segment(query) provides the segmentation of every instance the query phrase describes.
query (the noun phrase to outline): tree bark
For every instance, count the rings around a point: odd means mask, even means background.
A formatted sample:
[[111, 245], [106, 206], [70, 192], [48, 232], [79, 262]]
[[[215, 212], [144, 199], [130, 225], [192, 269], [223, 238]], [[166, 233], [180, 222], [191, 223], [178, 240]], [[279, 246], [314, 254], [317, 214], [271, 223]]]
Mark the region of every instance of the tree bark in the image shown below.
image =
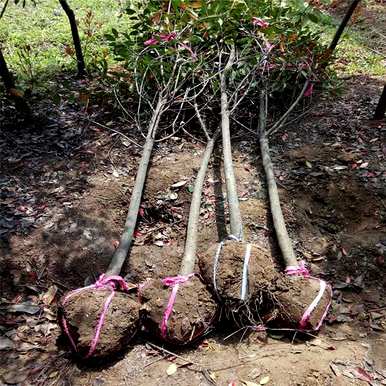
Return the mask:
[[60, 3], [69, 20], [76, 55], [77, 60], [78, 76], [83, 78], [86, 74], [86, 68], [83, 55], [79, 34], [76, 21], [74, 12], [73, 11], [68, 4], [66, 0], [59, 0]]
[[386, 109], [386, 83], [383, 89], [383, 90], [383, 91], [381, 95], [377, 106], [375, 111], [373, 119], [376, 120], [380, 120], [384, 118], [385, 117]]
[[345, 29], [355, 10], [360, 2], [360, 0], [354, 0], [351, 4], [346, 13], [341, 23], [338, 28], [332, 41], [329, 47], [330, 54], [332, 54], [340, 40], [341, 37]]
[[209, 161], [218, 135], [218, 131], [208, 142], [201, 161], [201, 165], [195, 181], [194, 189], [191, 202], [186, 237], [184, 256], [181, 267], [180, 274], [183, 275], [187, 275], [193, 272], [195, 267], [198, 232], [201, 203], [202, 192]]
[[1, 49], [0, 47], [0, 75], [4, 83], [5, 87], [7, 91], [7, 93], [10, 89], [15, 88], [15, 84], [12, 76], [9, 70], [6, 62]]
[[142, 155], [138, 169], [127, 215], [123, 233], [121, 237], [119, 245], [114, 254], [106, 273], [108, 275], [119, 275], [130, 249], [134, 234], [143, 191], [146, 179], [152, 151], [154, 145], [155, 137], [163, 110], [167, 100], [161, 95], [160, 95], [150, 123], [148, 132]]
[[223, 150], [224, 170], [230, 221], [230, 230], [231, 234], [241, 239], [243, 238], [243, 230], [242, 221], [237, 190], [237, 186], [232, 157], [232, 151], [230, 131], [230, 116], [229, 103], [227, 93], [226, 77], [227, 73], [234, 63], [234, 55], [235, 57], [234, 47], [232, 47], [229, 59], [224, 70], [220, 75], [221, 103], [221, 118], [222, 140]]
[[3, 81], [6, 91], [7, 95], [15, 104], [17, 111], [27, 117], [31, 115], [31, 112], [29, 106], [25, 100], [22, 93], [16, 89], [14, 78], [9, 70], [6, 62], [0, 46], [0, 76]]
[[262, 154], [262, 161], [266, 176], [268, 192], [272, 217], [277, 238], [282, 254], [286, 266], [297, 266], [298, 264], [291, 240], [288, 234], [283, 214], [281, 207], [279, 195], [275, 178], [273, 166], [270, 155], [270, 151], [268, 139], [266, 134], [267, 104], [266, 92], [263, 89], [260, 93], [259, 118], [259, 124], [258, 128], [261, 156]]

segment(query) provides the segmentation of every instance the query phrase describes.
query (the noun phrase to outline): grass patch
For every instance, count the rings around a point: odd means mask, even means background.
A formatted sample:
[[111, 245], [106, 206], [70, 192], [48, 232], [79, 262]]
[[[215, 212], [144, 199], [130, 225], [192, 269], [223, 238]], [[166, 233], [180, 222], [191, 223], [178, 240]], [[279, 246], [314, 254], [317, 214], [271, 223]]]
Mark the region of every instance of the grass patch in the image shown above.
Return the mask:
[[[35, 6], [29, 1], [24, 9], [20, 4], [15, 6], [12, 0], [9, 5], [5, 14], [0, 22], [0, 42], [3, 46], [9, 66], [18, 77], [19, 81], [25, 86], [34, 87], [52, 77], [59, 72], [68, 71], [76, 71], [75, 53], [73, 52], [70, 28], [67, 18], [57, 0], [42, 0]], [[78, 0], [74, 1], [68, 0], [76, 15], [84, 52], [86, 63], [90, 70], [103, 69], [102, 67], [113, 62], [104, 34], [108, 32], [113, 28], [126, 31], [130, 28], [130, 22], [122, 10], [118, 0]]]
[[[7, 11], [0, 21], [0, 43], [3, 47], [9, 66], [17, 76], [21, 86], [33, 89], [45, 88], [48, 81], [61, 72], [76, 72], [75, 54], [72, 47], [72, 40], [68, 20], [57, 0], [40, 0], [35, 8], [29, 0], [25, 8], [10, 1]], [[386, 8], [374, 0], [368, 0], [353, 25], [349, 27], [338, 47], [336, 54], [337, 60], [333, 67], [339, 75], [353, 75], [386, 76]], [[130, 20], [123, 10], [125, 1], [111, 0], [68, 0], [76, 14], [87, 66], [90, 71], [105, 71], [114, 61], [104, 35], [114, 28], [119, 31], [130, 31]], [[335, 31], [335, 26], [326, 27], [325, 38], [330, 41]], [[341, 16], [335, 18], [336, 25], [340, 22]]]
[[[386, 8], [380, 3], [374, 0], [363, 1], [362, 6], [354, 17], [354, 22], [350, 24], [337, 48], [336, 55], [337, 60], [334, 67], [339, 75], [364, 75], [380, 77], [386, 76]], [[331, 39], [335, 31], [333, 28], [325, 34]], [[334, 17], [337, 27], [341, 19], [342, 15], [338, 17]]]

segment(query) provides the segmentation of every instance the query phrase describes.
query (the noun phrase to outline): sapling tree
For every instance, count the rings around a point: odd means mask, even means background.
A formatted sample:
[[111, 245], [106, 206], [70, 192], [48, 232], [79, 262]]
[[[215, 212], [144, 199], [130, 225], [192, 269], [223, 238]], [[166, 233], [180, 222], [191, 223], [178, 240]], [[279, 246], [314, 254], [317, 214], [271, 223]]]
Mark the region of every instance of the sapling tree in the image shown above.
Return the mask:
[[201, 166], [196, 177], [189, 215], [184, 253], [181, 264], [180, 275], [167, 277], [162, 280], [149, 280], [143, 284], [140, 292], [143, 303], [142, 311], [147, 328], [154, 334], [167, 342], [179, 345], [185, 345], [195, 341], [213, 329], [218, 313], [218, 307], [205, 285], [195, 273], [196, 254], [198, 234], [201, 200], [205, 177], [209, 162], [217, 137], [218, 132], [211, 138], [207, 136], [208, 142], [202, 156]]
[[267, 183], [267, 187], [271, 213], [277, 239], [282, 255], [286, 267], [284, 272], [287, 277], [278, 278], [276, 290], [272, 289], [274, 304], [280, 311], [277, 317], [281, 319], [288, 326], [303, 330], [312, 330], [317, 331], [320, 327], [327, 313], [331, 303], [332, 295], [331, 287], [323, 280], [311, 276], [303, 262], [298, 262], [286, 226], [280, 203], [279, 193], [277, 188], [273, 166], [270, 155], [269, 143], [266, 128], [268, 107], [267, 88], [267, 83], [264, 83], [260, 92], [258, 129], [257, 133], [260, 146], [260, 150]]
[[[227, 51], [227, 59], [223, 66], [224, 48], [219, 56], [220, 61], [219, 78], [221, 114], [221, 124], [224, 170], [225, 182], [230, 222], [230, 233], [227, 238], [209, 249], [200, 260], [200, 268], [204, 278], [214, 292], [216, 296], [226, 307], [233, 319], [238, 323], [246, 323], [251, 324], [255, 322], [253, 313], [250, 309], [250, 304], [259, 298], [258, 302], [262, 303], [265, 299], [261, 290], [265, 290], [264, 285], [276, 272], [267, 252], [262, 247], [249, 243], [244, 240], [242, 221], [237, 190], [237, 186], [232, 159], [232, 151], [230, 130], [231, 122], [231, 116], [251, 88], [251, 84], [256, 83], [256, 73], [261, 61], [252, 64], [252, 71], [247, 71], [247, 75], [237, 80], [237, 68], [236, 63], [243, 58], [242, 52], [237, 49], [233, 43]], [[229, 89], [231, 83], [234, 87], [231, 93]]]

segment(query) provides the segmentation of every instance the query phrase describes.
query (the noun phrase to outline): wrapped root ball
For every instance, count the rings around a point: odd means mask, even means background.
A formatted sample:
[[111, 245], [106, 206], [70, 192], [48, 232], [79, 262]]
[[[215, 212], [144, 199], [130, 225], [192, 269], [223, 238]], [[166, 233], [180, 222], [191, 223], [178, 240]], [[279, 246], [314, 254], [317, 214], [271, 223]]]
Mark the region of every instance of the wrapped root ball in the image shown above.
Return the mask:
[[313, 330], [315, 331], [319, 329], [328, 311], [332, 297], [331, 287], [325, 281], [311, 277], [294, 276], [290, 277], [284, 277], [277, 283], [280, 288], [274, 291], [274, 295], [278, 308], [278, 317], [286, 327], [290, 327], [297, 328], [301, 330]]
[[217, 318], [218, 308], [210, 293], [198, 277], [193, 275], [185, 276], [178, 276], [165, 279], [161, 281], [152, 279], [147, 281], [140, 290], [140, 295], [143, 305], [141, 309], [141, 315], [148, 330], [155, 335], [173, 344], [182, 345], [189, 344], [210, 331]]
[[270, 256], [265, 249], [257, 245], [249, 244], [241, 241], [231, 240], [227, 240], [210, 248], [206, 253], [200, 256], [199, 263], [200, 270], [205, 282], [208, 284], [218, 298], [225, 302], [246, 302], [252, 298], [259, 296], [270, 288], [272, 282], [278, 275], [273, 262]]
[[138, 329], [140, 304], [126, 292], [116, 291], [114, 287], [102, 285], [99, 289], [95, 284], [92, 286], [79, 289], [68, 294], [62, 301], [59, 311], [60, 324], [74, 351], [83, 359], [104, 357], [121, 351], [134, 336]]

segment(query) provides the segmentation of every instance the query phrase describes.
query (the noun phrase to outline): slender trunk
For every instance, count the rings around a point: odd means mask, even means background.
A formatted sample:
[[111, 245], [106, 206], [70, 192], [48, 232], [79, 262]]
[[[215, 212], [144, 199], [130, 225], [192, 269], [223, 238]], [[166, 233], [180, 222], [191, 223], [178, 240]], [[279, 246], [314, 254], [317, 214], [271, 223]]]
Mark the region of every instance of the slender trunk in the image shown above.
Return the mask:
[[6, 91], [7, 95], [15, 104], [17, 111], [27, 117], [31, 115], [30, 109], [21, 92], [16, 89], [15, 83], [12, 75], [8, 68], [8, 67], [2, 52], [1, 47], [0, 48], [0, 76], [3, 81]]
[[2, 18], [7, 8], [9, 1], [10, 0], [6, 0], [0, 13], [0, 19]]
[[14, 80], [9, 70], [6, 62], [1, 49], [0, 47], [0, 75], [3, 81], [5, 88], [7, 92], [11, 89], [15, 88], [15, 85]]
[[73, 11], [68, 4], [66, 0], [59, 0], [59, 1], [69, 20], [70, 25], [71, 29], [74, 46], [77, 60], [78, 76], [83, 78], [86, 74], [86, 69], [80, 39], [76, 21], [74, 12]]
[[209, 162], [218, 134], [217, 132], [213, 138], [209, 140], [203, 155], [200, 168], [196, 178], [190, 209], [186, 238], [184, 256], [181, 267], [180, 274], [185, 275], [192, 273], [194, 270], [196, 255], [198, 233], [199, 219], [201, 203], [202, 191]]
[[346, 13], [338, 28], [332, 41], [329, 47], [330, 54], [332, 54], [340, 40], [341, 37], [345, 29], [355, 10], [360, 2], [360, 0], [354, 0], [351, 4]]
[[383, 91], [381, 95], [377, 106], [375, 111], [373, 119], [376, 120], [380, 120], [384, 118], [385, 117], [386, 109], [386, 83], [383, 89], [383, 90]]
[[242, 221], [237, 191], [237, 187], [232, 158], [232, 153], [230, 133], [230, 116], [229, 103], [227, 93], [226, 78], [226, 74], [233, 64], [234, 56], [234, 49], [233, 49], [225, 69], [222, 74], [220, 74], [221, 100], [221, 118], [222, 138], [224, 162], [224, 170], [230, 219], [230, 230], [233, 235], [239, 238], [243, 237]]
[[269, 145], [266, 133], [266, 116], [267, 106], [266, 95], [264, 91], [261, 90], [259, 112], [259, 133], [260, 148], [262, 157], [262, 161], [266, 176], [271, 212], [278, 242], [286, 265], [289, 266], [296, 266], [298, 265], [296, 257], [293, 249], [291, 240], [288, 234], [284, 218], [282, 211], [276, 182], [275, 180], [274, 171], [270, 155]]
[[150, 123], [148, 132], [136, 178], [130, 202], [129, 210], [127, 216], [124, 228], [124, 231], [121, 237], [119, 245], [114, 254], [106, 273], [108, 275], [118, 275], [120, 272], [130, 249], [135, 229], [143, 191], [155, 138], [156, 133], [166, 100], [160, 95]]

